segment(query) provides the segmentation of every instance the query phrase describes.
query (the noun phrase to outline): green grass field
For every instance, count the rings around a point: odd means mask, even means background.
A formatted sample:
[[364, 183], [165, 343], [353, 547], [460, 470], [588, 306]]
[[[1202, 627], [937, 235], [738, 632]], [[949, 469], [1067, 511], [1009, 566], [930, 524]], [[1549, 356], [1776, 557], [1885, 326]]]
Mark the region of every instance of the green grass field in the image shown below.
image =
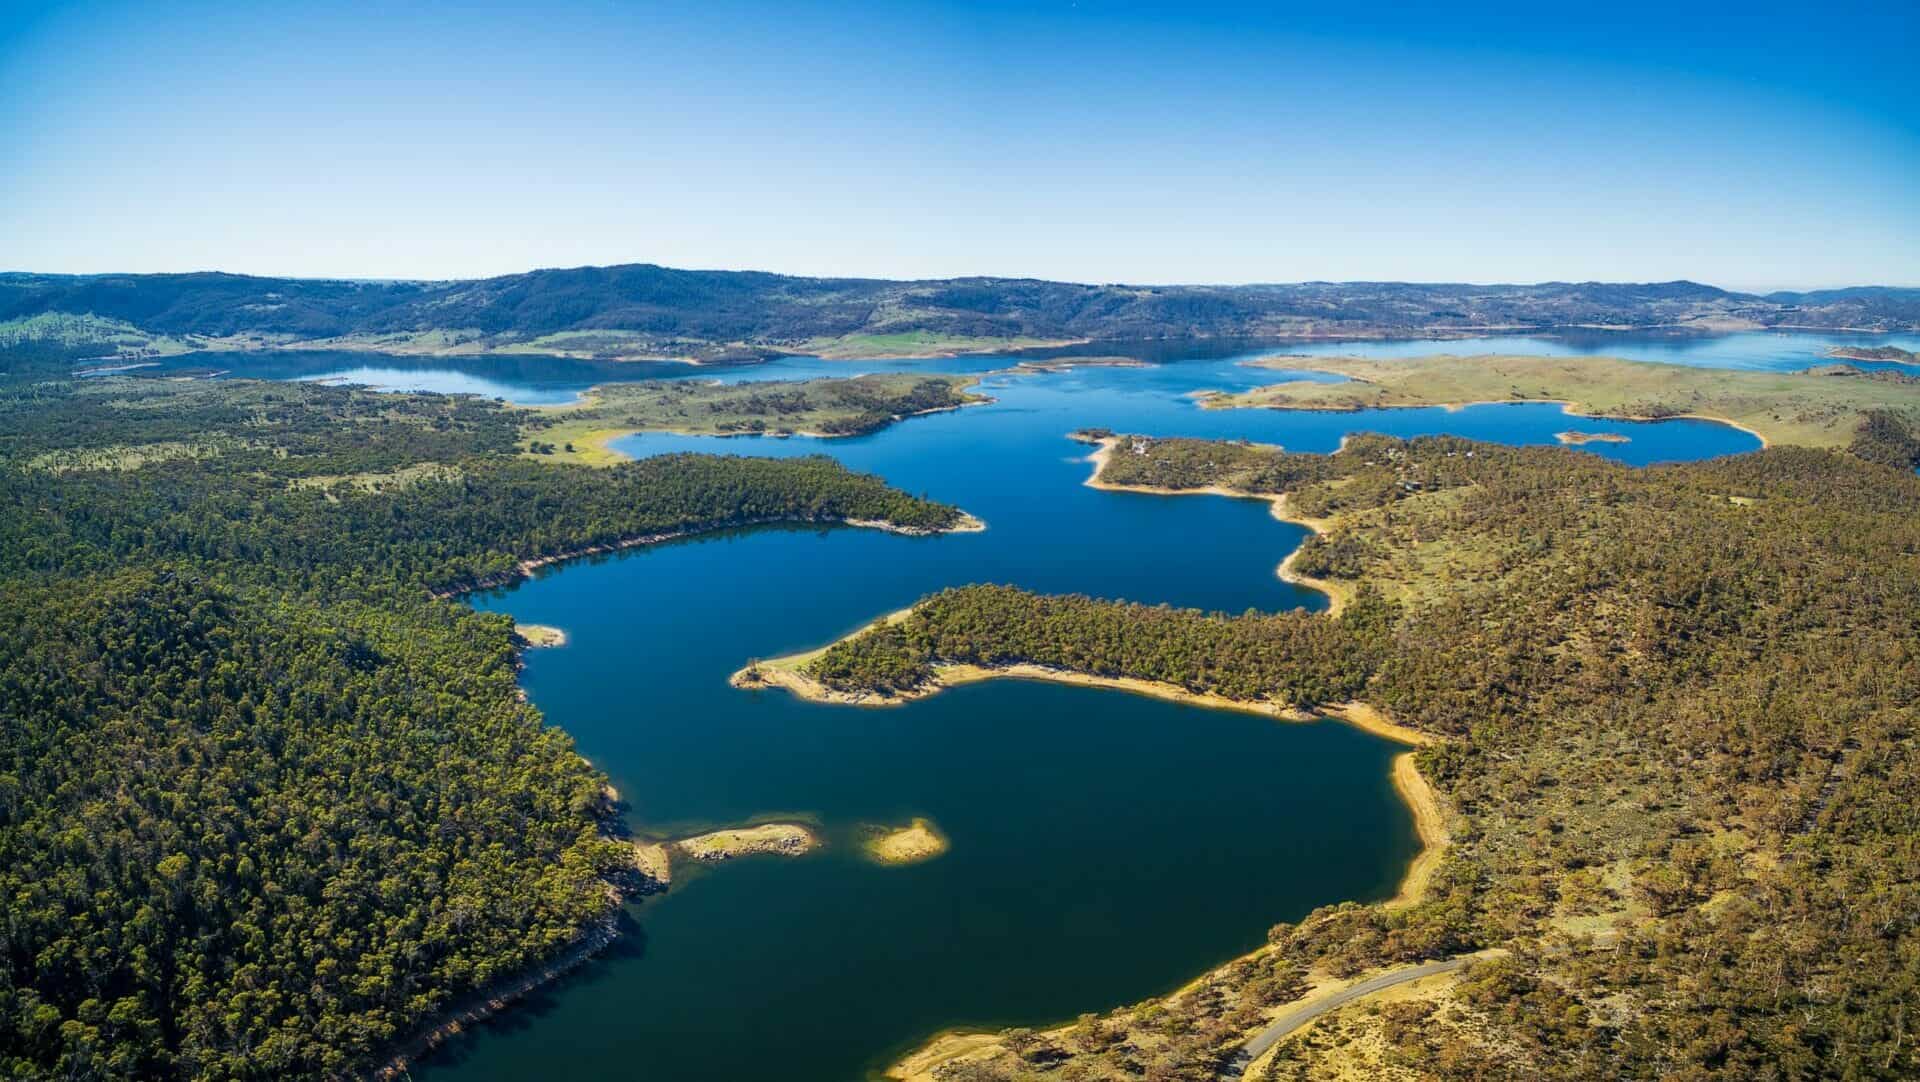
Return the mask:
[[96, 351], [97, 356], [154, 356], [184, 353], [197, 347], [187, 341], [169, 336], [150, 334], [122, 321], [95, 316], [60, 313], [43, 313], [32, 316], [0, 321], [0, 349], [28, 343], [48, 343], [75, 350]]

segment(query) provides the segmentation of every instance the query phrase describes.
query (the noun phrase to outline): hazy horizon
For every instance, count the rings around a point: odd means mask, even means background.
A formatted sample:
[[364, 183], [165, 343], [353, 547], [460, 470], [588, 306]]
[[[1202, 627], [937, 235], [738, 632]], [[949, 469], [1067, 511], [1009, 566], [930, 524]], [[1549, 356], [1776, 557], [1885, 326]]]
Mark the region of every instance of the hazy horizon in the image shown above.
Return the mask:
[[1742, 293], [1920, 283], [1920, 99], [1903, 82], [1920, 15], [1910, 4], [1690, 9], [1629, 4], [1555, 14], [1496, 5], [1332, 13], [1238, 4], [898, 4], [631, 6], [565, 0], [533, 10], [495, 4], [388, 11], [338, 2], [277, 11], [212, 1], [167, 7], [89, 0], [11, 5], [0, 18], [0, 138], [15, 158], [0, 176], [0, 264], [38, 273], [230, 272], [284, 277], [443, 280], [622, 262], [889, 280], [977, 276], [1139, 283], [1702, 281]]
[[388, 284], [475, 281], [530, 273], [585, 270], [644, 265], [691, 273], [775, 274], [782, 277], [879, 281], [936, 281], [975, 278], [981, 279], [1045, 281], [1070, 285], [1153, 288], [1233, 288], [1271, 286], [1384, 284], [1422, 287], [1519, 288], [1556, 285], [1650, 286], [1684, 282], [1739, 294], [1813, 293], [1849, 289], [1920, 289], [1920, 283], [1855, 281], [1809, 286], [1737, 287], [1695, 278], [1610, 280], [1557, 278], [1534, 281], [1494, 281], [1312, 278], [1289, 281], [1095, 281], [989, 274], [954, 275], [941, 278], [893, 278], [870, 274], [816, 275], [769, 270], [761, 267], [681, 267], [639, 259], [615, 263], [533, 267], [497, 274], [442, 277], [403, 276], [278, 274], [213, 267], [155, 271], [100, 270], [50, 271], [16, 267], [0, 267], [0, 275], [35, 275], [85, 277], [122, 275], [215, 274], [272, 279]]

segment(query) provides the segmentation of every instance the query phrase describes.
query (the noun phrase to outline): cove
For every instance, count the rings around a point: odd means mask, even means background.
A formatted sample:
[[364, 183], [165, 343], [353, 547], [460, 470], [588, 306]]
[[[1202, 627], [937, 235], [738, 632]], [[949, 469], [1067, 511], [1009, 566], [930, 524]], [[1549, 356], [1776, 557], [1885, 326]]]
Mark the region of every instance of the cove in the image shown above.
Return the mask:
[[[915, 419], [864, 438], [827, 440], [636, 435], [616, 445], [635, 457], [684, 449], [774, 455], [823, 453], [984, 517], [987, 532], [915, 539], [855, 529], [765, 529], [715, 535], [549, 568], [518, 588], [473, 597], [478, 606], [567, 630], [569, 646], [529, 653], [523, 683], [532, 698], [621, 789], [636, 833], [665, 837], [757, 818], [800, 818], [819, 825], [827, 847], [803, 859], [749, 858], [680, 877], [671, 892], [637, 905], [624, 947], [444, 1049], [413, 1072], [437, 1080], [519, 1079], [553, 1073], [618, 1077], [835, 1080], [862, 1078], [942, 1028], [1052, 1023], [1167, 991], [1260, 943], [1268, 926], [1331, 902], [1392, 896], [1419, 843], [1388, 776], [1398, 746], [1335, 722], [1293, 724], [1080, 687], [1005, 680], [964, 687], [894, 710], [863, 710], [804, 703], [778, 691], [738, 692], [725, 679], [746, 660], [815, 647], [936, 589], [979, 580], [1218, 610], [1323, 608], [1325, 599], [1277, 580], [1273, 569], [1305, 536], [1257, 501], [1102, 492], [1085, 486], [1087, 449], [1064, 438], [1076, 427], [1259, 440], [1329, 452], [1348, 431], [1449, 432], [1516, 443], [1548, 443], [1571, 423], [1558, 406], [1537, 404], [1345, 414], [1199, 410], [1190, 391], [1275, 375], [1239, 367], [1230, 352], [1142, 368], [1095, 368], [984, 379], [994, 404]], [[1580, 419], [1580, 429], [1621, 431], [1631, 442], [1587, 447], [1636, 464], [1751, 450], [1751, 436], [1695, 420], [1640, 424]], [[901, 823], [930, 817], [953, 843], [949, 853], [926, 864], [884, 868], [862, 860], [852, 837], [862, 823]], [[989, 372], [1009, 361], [960, 358]]]

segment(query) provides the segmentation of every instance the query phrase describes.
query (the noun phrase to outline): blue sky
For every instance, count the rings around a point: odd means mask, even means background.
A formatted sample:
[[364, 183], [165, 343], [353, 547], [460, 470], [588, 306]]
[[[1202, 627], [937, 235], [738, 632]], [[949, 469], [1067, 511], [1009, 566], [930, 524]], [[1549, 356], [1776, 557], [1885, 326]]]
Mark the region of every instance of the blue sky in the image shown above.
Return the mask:
[[897, 278], [991, 273], [1101, 282], [1223, 282], [1361, 279], [1488, 281], [1696, 279], [1741, 289], [1920, 283], [1920, 4], [1727, 7], [1614, 3], [1556, 16], [1549, 5], [1366, 7], [1355, 15], [1266, 4], [572, 3], [448, 5], [15, 3], [0, 8], [0, 268], [69, 272], [213, 269], [308, 276], [471, 277], [549, 266], [627, 262]]

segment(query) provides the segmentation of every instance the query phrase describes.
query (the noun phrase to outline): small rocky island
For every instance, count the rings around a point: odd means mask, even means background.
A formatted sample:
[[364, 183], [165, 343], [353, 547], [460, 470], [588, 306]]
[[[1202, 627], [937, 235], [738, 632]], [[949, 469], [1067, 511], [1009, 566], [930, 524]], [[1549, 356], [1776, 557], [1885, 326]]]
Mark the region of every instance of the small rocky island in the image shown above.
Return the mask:
[[564, 646], [569, 640], [564, 630], [547, 625], [524, 623], [515, 623], [513, 634], [517, 644], [525, 648], [543, 648]]
[[1615, 443], [1622, 444], [1630, 442], [1630, 437], [1618, 433], [1571, 430], [1556, 433], [1556, 438], [1560, 443], [1571, 446], [1576, 446], [1593, 443]]
[[673, 840], [638, 842], [633, 844], [633, 858], [636, 869], [645, 877], [662, 886], [671, 883], [673, 865], [679, 857], [704, 863], [719, 863], [743, 856], [762, 854], [789, 856], [802, 856], [819, 846], [820, 838], [808, 825], [791, 822], [777, 822], [721, 829]]
[[1920, 353], [1889, 345], [1876, 347], [1842, 346], [1831, 347], [1826, 351], [1826, 355], [1833, 358], [1851, 360], [1908, 363], [1920, 362]]

